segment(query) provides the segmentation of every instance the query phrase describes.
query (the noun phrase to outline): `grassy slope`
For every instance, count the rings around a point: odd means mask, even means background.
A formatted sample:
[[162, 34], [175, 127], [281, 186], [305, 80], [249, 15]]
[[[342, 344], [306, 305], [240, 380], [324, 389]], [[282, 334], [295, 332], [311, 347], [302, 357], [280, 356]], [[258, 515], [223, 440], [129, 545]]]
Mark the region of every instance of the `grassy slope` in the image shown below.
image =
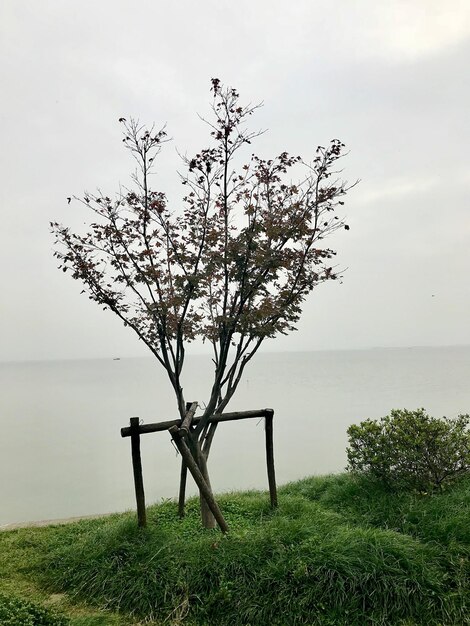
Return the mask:
[[[70, 626], [130, 626], [139, 624], [139, 621], [104, 610], [90, 606], [69, 595], [41, 584], [39, 573], [43, 563], [65, 526], [56, 526], [52, 527], [28, 528], [12, 531], [0, 532], [0, 594], [14, 598], [26, 599], [47, 608], [60, 615], [65, 614], [69, 619]], [[86, 521], [75, 523], [77, 534], [83, 536], [97, 528]]]
[[371, 484], [343, 475], [302, 480], [281, 488], [279, 510], [271, 513], [266, 493], [234, 493], [218, 498], [232, 530], [227, 537], [200, 529], [196, 501], [189, 502], [187, 517], [182, 521], [175, 519], [175, 503], [167, 502], [149, 509], [149, 527], [143, 531], [136, 528], [134, 515], [126, 514], [59, 527], [20, 530], [0, 534], [0, 591], [14, 592], [40, 600], [46, 599], [45, 586], [54, 594], [60, 608], [73, 617], [73, 626], [134, 624], [131, 618], [89, 609], [91, 605], [142, 617], [153, 616], [158, 622], [224, 626], [277, 624], [285, 626], [300, 624], [338, 626], [445, 624], [463, 625], [469, 623], [470, 479], [463, 482], [451, 491], [436, 496], [392, 495]]

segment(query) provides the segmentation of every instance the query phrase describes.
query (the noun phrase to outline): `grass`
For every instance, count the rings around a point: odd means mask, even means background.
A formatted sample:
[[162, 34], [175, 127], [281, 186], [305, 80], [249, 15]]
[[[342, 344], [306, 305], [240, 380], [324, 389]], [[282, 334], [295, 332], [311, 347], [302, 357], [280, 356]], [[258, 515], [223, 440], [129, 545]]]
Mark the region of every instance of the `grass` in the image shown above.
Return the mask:
[[375, 484], [346, 475], [303, 479], [280, 489], [278, 511], [270, 511], [267, 494], [255, 492], [226, 494], [217, 498], [232, 531], [226, 536], [199, 528], [197, 500], [190, 500], [185, 520], [176, 519], [176, 504], [167, 501], [148, 510], [148, 528], [138, 530], [133, 513], [63, 526], [17, 530], [0, 534], [0, 592], [13, 593], [47, 605], [54, 597], [56, 609], [69, 617], [71, 626], [129, 625], [152, 619], [158, 624], [254, 626], [269, 624], [284, 626], [369, 626], [469, 625], [470, 479], [466, 479], [448, 491], [430, 496], [388, 493]]

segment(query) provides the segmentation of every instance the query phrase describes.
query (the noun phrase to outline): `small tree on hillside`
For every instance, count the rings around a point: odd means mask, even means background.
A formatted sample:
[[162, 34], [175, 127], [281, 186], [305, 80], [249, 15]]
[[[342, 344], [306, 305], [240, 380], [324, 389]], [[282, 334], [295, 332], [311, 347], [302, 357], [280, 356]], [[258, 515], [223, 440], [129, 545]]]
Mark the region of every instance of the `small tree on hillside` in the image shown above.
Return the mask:
[[[331, 263], [335, 253], [323, 245], [324, 238], [340, 228], [349, 228], [335, 213], [349, 187], [335, 178], [335, 167], [345, 145], [334, 139], [328, 147], [319, 147], [310, 164], [285, 152], [268, 161], [254, 155], [236, 170], [234, 162], [239, 150], [259, 135], [246, 129], [245, 123], [258, 106], [241, 106], [236, 90], [222, 86], [218, 79], [212, 79], [212, 119], [206, 120], [210, 128], [211, 145], [190, 158], [183, 157], [185, 173], [180, 176], [187, 191], [180, 209], [170, 209], [164, 193], [150, 188], [150, 177], [155, 159], [167, 137], [165, 130], [147, 129], [134, 120], [119, 119], [124, 128], [124, 142], [138, 164], [133, 189], [121, 191], [113, 198], [100, 194], [87, 194], [80, 200], [94, 212], [95, 218], [86, 234], [78, 234], [57, 223], [50, 224], [56, 236], [55, 256], [60, 260], [60, 268], [80, 281], [90, 298], [114, 313], [142, 340], [165, 369], [175, 393], [180, 417], [185, 417], [185, 399], [181, 382], [187, 344], [200, 337], [212, 345], [214, 369], [212, 388], [199, 423], [187, 436], [191, 452], [207, 482], [207, 459], [217, 425], [207, 423], [212, 414], [222, 412], [234, 394], [245, 369], [265, 338], [294, 330], [306, 295], [320, 283], [338, 278]], [[303, 165], [303, 178], [295, 184], [290, 180], [291, 170]], [[215, 525], [211, 513], [202, 506], [205, 527]]]

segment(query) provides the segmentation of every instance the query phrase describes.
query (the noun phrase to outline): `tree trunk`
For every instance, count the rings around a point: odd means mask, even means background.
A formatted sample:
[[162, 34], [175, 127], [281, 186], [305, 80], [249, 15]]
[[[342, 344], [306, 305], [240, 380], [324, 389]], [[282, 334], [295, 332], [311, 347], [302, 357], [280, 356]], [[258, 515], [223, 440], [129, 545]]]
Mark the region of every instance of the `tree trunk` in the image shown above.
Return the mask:
[[[199, 444], [192, 441], [192, 450], [185, 441], [186, 437], [180, 435], [178, 426], [174, 425], [169, 430], [170, 434], [194, 479], [204, 497], [205, 503], [213, 514], [222, 532], [225, 533], [228, 531], [228, 526], [218, 505], [213, 496], [211, 488], [206, 479], [208, 480], [207, 467], [204, 456], [201, 451]], [[204, 520], [205, 527], [213, 528], [211, 521], [206, 514]], [[198, 463], [200, 463], [207, 477], [203, 475]]]
[[[191, 424], [192, 420], [197, 407], [197, 402], [187, 402], [185, 406], [185, 411], [180, 411], [181, 418], [182, 422], [177, 435], [187, 442], [189, 450], [205, 481], [210, 494], [213, 498], [212, 488], [207, 467], [207, 459], [214, 434], [218, 424], [207, 425], [203, 428], [202, 433], [198, 434], [196, 429], [192, 429]], [[215, 528], [217, 524], [216, 519], [201, 491], [199, 493], [200, 501], [201, 521], [204, 528], [211, 529]], [[179, 500], [178, 509], [180, 518], [184, 517], [184, 510], [186, 483], [186, 466], [183, 459], [181, 470]]]
[[[216, 520], [205, 499], [200, 492], [200, 499], [201, 521], [204, 528], [208, 529], [212, 529], [216, 527]], [[198, 445], [197, 464], [208, 486], [212, 494], [212, 490], [206, 460]]]

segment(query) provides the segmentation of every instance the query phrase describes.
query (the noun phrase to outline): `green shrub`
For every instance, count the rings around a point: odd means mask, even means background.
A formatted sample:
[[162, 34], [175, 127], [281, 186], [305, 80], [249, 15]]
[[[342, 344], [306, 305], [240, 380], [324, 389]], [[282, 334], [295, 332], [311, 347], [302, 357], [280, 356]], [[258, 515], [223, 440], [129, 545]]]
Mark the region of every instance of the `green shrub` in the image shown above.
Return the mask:
[[441, 419], [428, 416], [423, 408], [414, 411], [402, 410], [392, 410], [390, 415], [377, 420], [366, 420], [357, 425], [350, 426], [348, 430], [349, 445], [347, 449], [348, 469], [355, 473], [371, 475], [391, 487], [429, 491], [451, 482], [470, 471], [470, 415], [461, 415], [453, 419], [444, 417]]
[[46, 608], [25, 600], [0, 593], [0, 626], [66, 626], [69, 622], [65, 617], [54, 614]]

